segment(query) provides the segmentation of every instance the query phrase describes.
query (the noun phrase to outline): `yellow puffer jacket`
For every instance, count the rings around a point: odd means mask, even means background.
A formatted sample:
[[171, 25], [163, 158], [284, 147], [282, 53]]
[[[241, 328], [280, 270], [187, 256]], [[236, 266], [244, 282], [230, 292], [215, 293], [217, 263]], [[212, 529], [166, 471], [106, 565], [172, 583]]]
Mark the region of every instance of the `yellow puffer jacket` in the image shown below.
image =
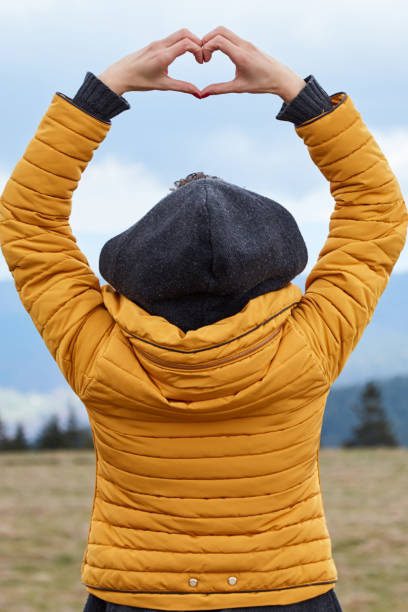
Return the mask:
[[6, 186], [1, 200], [0, 235], [2, 249], [23, 304], [71, 387], [85, 404], [92, 429], [96, 455], [96, 481], [88, 540], [81, 571], [86, 590], [111, 603], [167, 610], [190, 610], [290, 604], [312, 598], [333, 588], [338, 577], [322, 502], [318, 456], [322, 421], [327, 394], [369, 322], [405, 242], [408, 217], [400, 187], [380, 149], [348, 95], [342, 92], [332, 95], [333, 109], [295, 129], [329, 184], [336, 204], [330, 220], [330, 234], [307, 281], [305, 294], [294, 284], [251, 300], [240, 313], [186, 334], [160, 316], [152, 316], [105, 284], [101, 288], [70, 230], [71, 197], [94, 151], [104, 139], [111, 126], [85, 113], [57, 93]]

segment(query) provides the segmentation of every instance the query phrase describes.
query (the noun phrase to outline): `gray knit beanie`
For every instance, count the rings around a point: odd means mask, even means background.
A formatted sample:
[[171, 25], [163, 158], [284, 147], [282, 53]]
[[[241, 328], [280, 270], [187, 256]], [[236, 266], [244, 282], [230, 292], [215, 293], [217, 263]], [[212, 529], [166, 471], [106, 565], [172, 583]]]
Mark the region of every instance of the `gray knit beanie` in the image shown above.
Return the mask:
[[237, 313], [253, 298], [265, 293], [281, 289], [305, 269], [307, 262], [307, 248], [297, 224], [291, 213], [278, 203], [264, 196], [217, 178], [200, 178], [183, 185], [164, 197], [142, 218], [128, 229], [107, 241], [100, 252], [99, 267], [101, 275], [114, 289], [153, 315], [162, 316], [185, 332], [204, 326]]

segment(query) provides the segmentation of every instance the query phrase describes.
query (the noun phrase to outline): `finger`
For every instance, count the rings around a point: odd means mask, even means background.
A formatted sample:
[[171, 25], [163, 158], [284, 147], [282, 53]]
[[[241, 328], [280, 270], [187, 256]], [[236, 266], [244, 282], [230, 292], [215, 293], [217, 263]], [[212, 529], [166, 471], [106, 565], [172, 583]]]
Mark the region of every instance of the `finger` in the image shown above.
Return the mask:
[[203, 45], [202, 49], [204, 60], [208, 62], [214, 50], [220, 50], [224, 53], [236, 64], [238, 63], [241, 58], [241, 52], [238, 46], [231, 42], [226, 38], [221, 35], [218, 35], [213, 38]]
[[222, 35], [233, 43], [238, 46], [243, 46], [249, 43], [241, 38], [233, 32], [227, 28], [223, 26], [219, 26], [204, 36], [201, 40], [202, 45], [203, 45], [213, 38], [218, 35]]
[[199, 63], [203, 63], [203, 58], [202, 49], [201, 45], [198, 45], [187, 38], [185, 38], [166, 48], [166, 53], [169, 59], [168, 64], [172, 63], [178, 56], [182, 55], [188, 51], [191, 52]]
[[215, 95], [231, 93], [239, 93], [236, 83], [236, 79], [226, 82], [217, 83], [209, 85], [203, 89], [200, 93], [200, 98], [205, 97], [209, 95]]
[[200, 90], [195, 86], [191, 83], [185, 81], [179, 80], [174, 79], [170, 77], [165, 77], [162, 82], [164, 88], [160, 88], [160, 89], [176, 91], [193, 94], [200, 97]]
[[210, 61], [212, 55], [212, 51], [203, 46], [202, 49], [202, 53], [203, 61], [206, 62]]
[[192, 32], [185, 28], [183, 28], [163, 39], [161, 42], [167, 47], [171, 46], [184, 38], [188, 38], [197, 45], [201, 47], [202, 42], [200, 38], [193, 34]]

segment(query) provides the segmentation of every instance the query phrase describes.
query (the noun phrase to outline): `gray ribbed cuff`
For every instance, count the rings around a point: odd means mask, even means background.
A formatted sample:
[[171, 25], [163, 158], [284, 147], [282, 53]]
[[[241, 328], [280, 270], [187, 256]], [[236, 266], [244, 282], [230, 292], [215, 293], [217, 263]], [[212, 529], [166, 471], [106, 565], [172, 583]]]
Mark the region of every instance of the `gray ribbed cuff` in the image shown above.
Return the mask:
[[92, 73], [87, 71], [84, 81], [72, 101], [84, 111], [105, 122], [110, 121], [110, 119], [124, 111], [130, 109], [130, 106], [126, 99], [120, 96], [113, 91]]
[[324, 89], [319, 84], [313, 75], [309, 75], [304, 79], [307, 83], [295, 98], [288, 104], [284, 103], [275, 118], [279, 120], [293, 122], [296, 127], [306, 121], [332, 109], [333, 106], [330, 97]]

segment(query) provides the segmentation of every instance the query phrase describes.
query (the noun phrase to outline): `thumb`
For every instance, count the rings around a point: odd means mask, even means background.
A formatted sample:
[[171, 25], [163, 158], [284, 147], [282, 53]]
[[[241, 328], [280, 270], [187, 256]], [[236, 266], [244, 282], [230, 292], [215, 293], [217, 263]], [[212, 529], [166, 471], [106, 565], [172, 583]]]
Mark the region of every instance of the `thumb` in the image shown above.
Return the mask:
[[164, 89], [176, 91], [193, 94], [200, 96], [200, 90], [195, 86], [191, 83], [185, 81], [174, 79], [169, 77], [163, 80]]
[[238, 92], [236, 85], [236, 79], [231, 81], [211, 84], [204, 88], [200, 93], [201, 97], [209, 95], [214, 95], [231, 93]]

